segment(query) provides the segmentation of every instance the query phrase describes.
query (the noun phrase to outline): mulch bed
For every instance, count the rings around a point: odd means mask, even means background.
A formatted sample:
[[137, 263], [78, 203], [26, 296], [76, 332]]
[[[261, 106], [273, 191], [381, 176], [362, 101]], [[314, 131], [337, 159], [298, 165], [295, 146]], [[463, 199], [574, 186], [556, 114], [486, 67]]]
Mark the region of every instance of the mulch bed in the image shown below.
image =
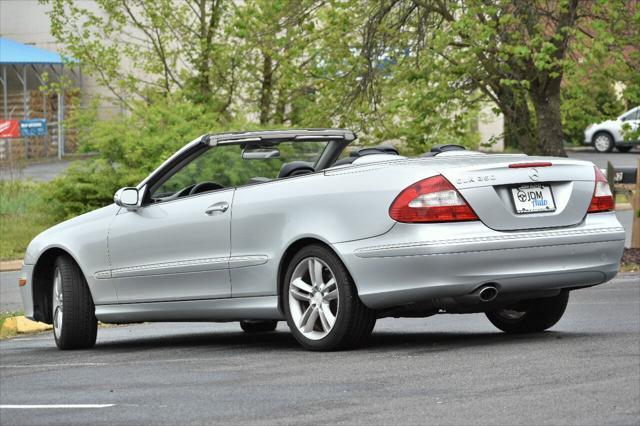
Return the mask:
[[625, 248], [623, 256], [621, 262], [623, 265], [628, 266], [635, 270], [636, 269], [640, 269], [640, 249], [636, 248]]

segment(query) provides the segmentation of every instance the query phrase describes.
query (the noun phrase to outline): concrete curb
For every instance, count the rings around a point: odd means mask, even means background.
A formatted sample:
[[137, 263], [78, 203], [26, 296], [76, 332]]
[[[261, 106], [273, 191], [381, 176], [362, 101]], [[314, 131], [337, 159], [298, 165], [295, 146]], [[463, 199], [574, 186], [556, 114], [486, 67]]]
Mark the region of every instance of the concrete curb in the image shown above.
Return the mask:
[[5, 319], [0, 330], [0, 339], [12, 337], [18, 334], [29, 334], [51, 330], [53, 326], [40, 322], [32, 321], [23, 316], [17, 316], [15, 317], [10, 317]]
[[19, 260], [0, 261], [0, 272], [17, 271], [21, 269], [23, 263], [22, 259], [17, 259]]
[[592, 146], [584, 145], [579, 145], [581, 146], [575, 145], [566, 145], [568, 146], [564, 146], [565, 151], [574, 152], [582, 152], [591, 151], [595, 152], [594, 148]]

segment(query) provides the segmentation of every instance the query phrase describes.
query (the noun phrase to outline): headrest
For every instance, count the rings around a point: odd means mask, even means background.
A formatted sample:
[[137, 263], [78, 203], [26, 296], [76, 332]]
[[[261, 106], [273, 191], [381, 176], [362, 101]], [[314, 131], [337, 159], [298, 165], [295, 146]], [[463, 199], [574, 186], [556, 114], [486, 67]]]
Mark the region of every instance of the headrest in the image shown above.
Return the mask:
[[300, 175], [305, 174], [314, 173], [315, 171], [311, 163], [306, 162], [302, 161], [295, 161], [283, 164], [277, 178], [282, 178]]

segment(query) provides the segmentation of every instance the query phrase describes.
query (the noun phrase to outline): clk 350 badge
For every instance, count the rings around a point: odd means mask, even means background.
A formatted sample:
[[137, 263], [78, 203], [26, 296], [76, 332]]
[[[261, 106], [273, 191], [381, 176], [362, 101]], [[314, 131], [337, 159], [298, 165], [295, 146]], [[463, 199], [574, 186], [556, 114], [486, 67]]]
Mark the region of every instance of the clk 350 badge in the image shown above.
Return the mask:
[[457, 184], [461, 184], [474, 183], [478, 182], [479, 183], [493, 181], [497, 180], [496, 179], [495, 175], [479, 175], [477, 176], [471, 176], [459, 178], [456, 181]]

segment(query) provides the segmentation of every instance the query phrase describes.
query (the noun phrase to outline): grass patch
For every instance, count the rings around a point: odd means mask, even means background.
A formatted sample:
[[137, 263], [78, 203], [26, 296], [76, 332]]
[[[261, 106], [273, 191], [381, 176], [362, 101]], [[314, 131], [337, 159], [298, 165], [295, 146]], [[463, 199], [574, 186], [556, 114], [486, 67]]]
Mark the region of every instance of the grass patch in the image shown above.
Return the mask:
[[615, 197], [615, 202], [616, 204], [623, 203], [630, 203], [630, 198], [628, 195], [628, 194], [620, 192], [616, 192]]
[[640, 265], [636, 264], [626, 263], [622, 263], [624, 264], [621, 264], [619, 272], [625, 273], [636, 272], [640, 272]]
[[6, 312], [0, 312], [0, 328], [1, 328], [7, 318], [24, 315], [24, 313], [19, 311], [9, 312], [10, 311]]
[[4, 330], [3, 327], [5, 320], [12, 317], [24, 315], [23, 314], [22, 312], [16, 312], [18, 311], [14, 312], [0, 312], [0, 339], [1, 339], [14, 336], [16, 334], [14, 330], [8, 331], [9, 330]]
[[9, 260], [22, 258], [29, 242], [39, 233], [57, 222], [56, 215], [51, 205], [45, 202], [43, 195], [44, 184], [20, 181], [0, 182], [0, 260]]

